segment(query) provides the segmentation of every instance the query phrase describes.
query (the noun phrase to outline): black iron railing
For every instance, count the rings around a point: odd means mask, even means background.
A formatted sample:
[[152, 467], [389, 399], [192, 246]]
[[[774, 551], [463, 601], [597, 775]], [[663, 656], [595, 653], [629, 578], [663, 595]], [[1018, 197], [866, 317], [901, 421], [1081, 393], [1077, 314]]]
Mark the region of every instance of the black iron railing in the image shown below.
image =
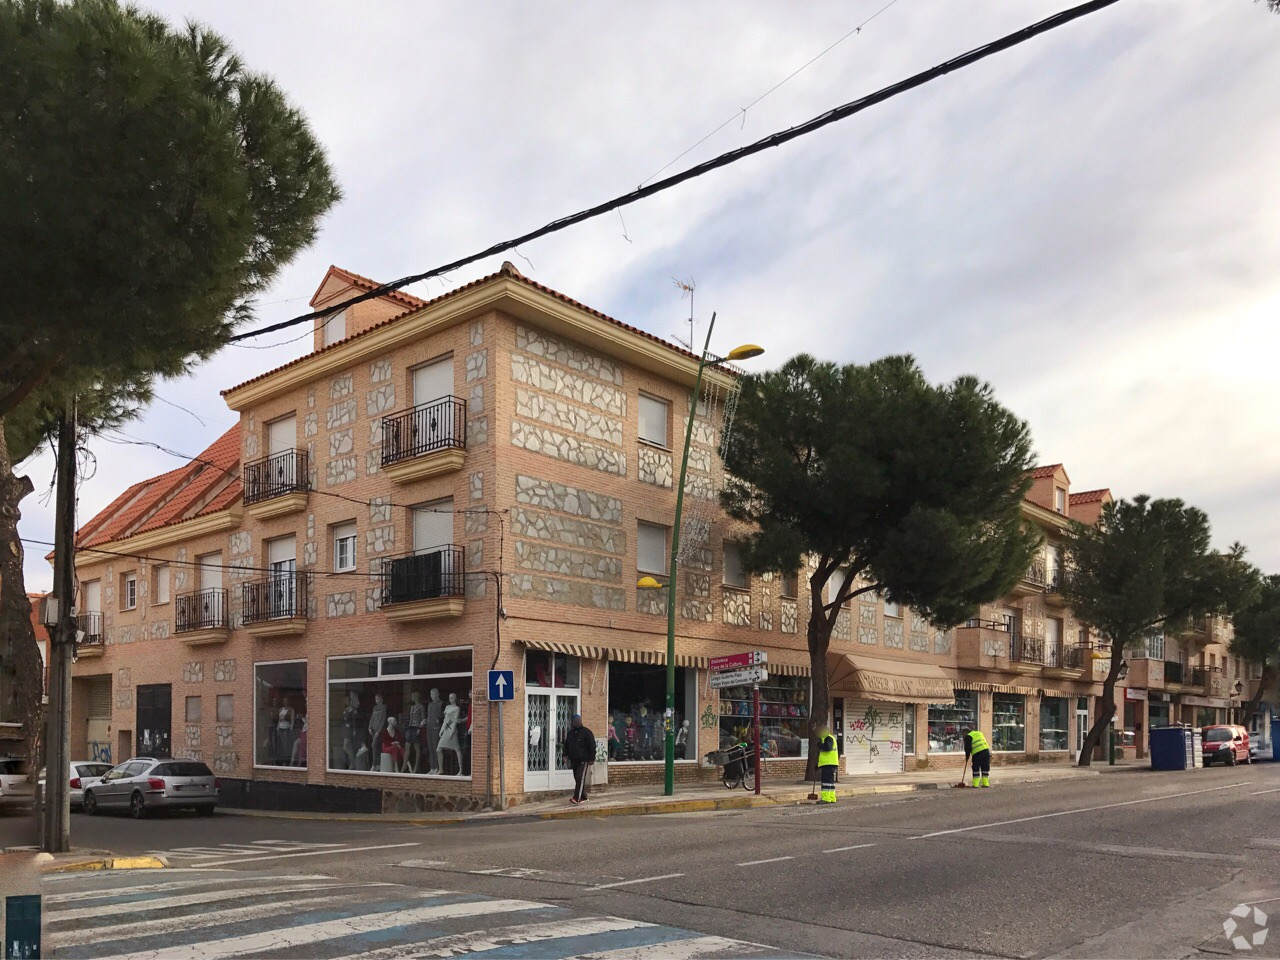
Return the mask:
[[1203, 687], [1217, 682], [1222, 675], [1222, 667], [1196, 667], [1191, 670], [1191, 685]]
[[245, 504], [252, 504], [295, 492], [306, 491], [310, 489], [308, 457], [305, 451], [293, 449], [285, 451], [245, 464], [243, 471], [243, 500]]
[[77, 629], [85, 635], [80, 641], [80, 645], [89, 645], [102, 644], [104, 640], [102, 614], [98, 612], [90, 612], [77, 615], [76, 620]]
[[307, 617], [307, 594], [308, 578], [305, 573], [275, 574], [266, 579], [242, 584], [243, 623], [247, 624], [278, 619]]
[[1071, 669], [1083, 669], [1091, 663], [1091, 648], [1085, 645], [1074, 645], [1063, 648], [1061, 662], [1063, 667]]
[[382, 462], [384, 466], [439, 450], [451, 448], [466, 449], [466, 402], [459, 397], [448, 396], [415, 407], [405, 413], [383, 418]]
[[1042, 588], [1046, 586], [1047, 574], [1046, 566], [1042, 561], [1032, 562], [1023, 575], [1023, 581], [1034, 586]]
[[224, 628], [229, 627], [227, 596], [227, 589], [211, 588], [192, 593], [178, 596], [175, 600], [175, 632], [180, 633], [205, 629]]
[[1164, 661], [1164, 678], [1166, 683], [1182, 684], [1184, 681], [1184, 667], [1182, 663], [1175, 661]]
[[382, 604], [388, 605], [448, 597], [460, 597], [464, 595], [464, 559], [462, 547], [451, 545], [408, 556], [384, 559], [382, 568], [383, 592]]
[[1010, 660], [1018, 662], [1043, 665], [1045, 661], [1045, 641], [1039, 638], [1025, 637], [1014, 635], [1010, 641]]
[[1065, 589], [1069, 575], [1068, 571], [1060, 569], [1047, 579], [1045, 590], [1049, 594], [1062, 594]]

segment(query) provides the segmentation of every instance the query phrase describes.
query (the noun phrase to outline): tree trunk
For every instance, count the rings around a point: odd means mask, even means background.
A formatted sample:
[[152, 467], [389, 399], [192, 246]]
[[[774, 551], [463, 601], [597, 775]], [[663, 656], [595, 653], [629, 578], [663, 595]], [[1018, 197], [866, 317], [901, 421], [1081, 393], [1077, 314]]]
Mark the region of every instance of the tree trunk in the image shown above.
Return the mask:
[[823, 610], [822, 591], [821, 587], [811, 591], [811, 613], [808, 624], [807, 635], [811, 666], [811, 701], [809, 707], [809, 747], [805, 778], [811, 782], [817, 779], [818, 730], [829, 722], [830, 706], [830, 696], [826, 658], [834, 625], [834, 617], [829, 618]]
[[23, 566], [24, 553], [19, 536], [20, 502], [34, 489], [30, 478], [14, 476], [4, 433], [4, 421], [0, 417], [0, 635], [3, 639], [0, 649], [0, 691], [4, 692], [0, 705], [0, 721], [21, 722], [31, 768], [37, 771], [42, 763], [43, 700], [43, 669], [31, 618], [31, 606], [26, 594]]
[[1256, 691], [1250, 699], [1242, 704], [1237, 722], [1247, 727], [1258, 706], [1262, 701], [1265, 693], [1274, 680], [1274, 669], [1270, 662], [1264, 662]]
[[1086, 737], [1078, 759], [1078, 766], [1085, 767], [1091, 766], [1092, 754], [1101, 742], [1103, 736], [1110, 724], [1116, 710], [1115, 689], [1121, 665], [1124, 659], [1121, 651], [1126, 647], [1117, 643], [1113, 648], [1110, 670], [1103, 683], [1103, 692], [1095, 720]]

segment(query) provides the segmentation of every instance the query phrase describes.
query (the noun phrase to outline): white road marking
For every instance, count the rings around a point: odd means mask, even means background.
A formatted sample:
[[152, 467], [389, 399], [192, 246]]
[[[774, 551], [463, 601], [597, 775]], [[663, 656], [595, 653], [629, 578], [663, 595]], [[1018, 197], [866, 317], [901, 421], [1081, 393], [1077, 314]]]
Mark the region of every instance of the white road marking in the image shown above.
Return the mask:
[[[309, 897], [302, 903], [288, 898], [282, 901], [214, 911], [182, 917], [171, 917], [91, 928], [82, 927], [66, 932], [54, 932], [49, 935], [56, 948], [64, 948], [102, 941], [130, 939], [136, 937], [166, 934], [248, 920], [266, 919], [286, 913], [295, 913], [302, 909], [311, 910], [325, 905], [351, 903], [351, 891], [329, 896]], [[393, 884], [371, 884], [371, 886], [393, 886]]]
[[1271, 789], [1254, 792], [1249, 793], [1252, 796], [1256, 796], [1280, 792], [1280, 788], [1274, 788], [1276, 789]]
[[[226, 871], [236, 875], [202, 879], [189, 879], [158, 883], [147, 883], [139, 885], [106, 887], [90, 891], [67, 894], [48, 894], [43, 896], [43, 904], [54, 905], [66, 902], [78, 903], [89, 900], [180, 888], [189, 888], [199, 885], [208, 885], [232, 883], [243, 883], [243, 875], [234, 871]], [[323, 875], [304, 875], [289, 877], [295, 881], [323, 880], [333, 879]], [[165, 870], [166, 875], [172, 871]]]
[[932, 832], [907, 838], [911, 840], [926, 839], [972, 831], [1076, 814], [1186, 797], [1250, 785], [1252, 780], [1177, 794], [1169, 794], [1084, 808], [1080, 808], [1021, 818]]
[[241, 863], [290, 858], [351, 853], [385, 849], [389, 849], [418, 846], [419, 842], [409, 842], [405, 843], [390, 844], [356, 847], [345, 847], [339, 850], [334, 849], [316, 850], [224, 860], [211, 862], [206, 866], [223, 866]]
[[[251, 934], [200, 943], [199, 951], [200, 960], [213, 960], [305, 946], [323, 941], [431, 921], [544, 909], [546, 905], [528, 901], [500, 899], [428, 906], [357, 916], [287, 928], [267, 930]], [[190, 955], [190, 947], [146, 951], [119, 955], [112, 960], [153, 960], [167, 956], [177, 957]]]
[[866, 844], [861, 844], [823, 850], [823, 854], [827, 854], [867, 848], [878, 845], [874, 843], [864, 843]]
[[274, 896], [331, 889], [368, 887], [369, 883], [324, 883], [294, 884], [291, 877], [273, 881], [255, 880], [249, 889], [241, 888], [232, 890], [207, 891], [202, 893], [142, 900], [57, 911], [45, 918], [50, 922], [92, 918], [96, 919], [114, 915], [143, 912], [246, 898], [263, 894]]
[[674, 874], [663, 875], [619, 881], [605, 884], [594, 885], [591, 889], [604, 889], [639, 884], [683, 877], [684, 873], [672, 873]]
[[440, 937], [411, 946], [403, 945], [335, 958], [334, 960], [414, 960], [421, 958], [446, 958], [515, 945], [540, 942], [568, 937], [583, 936], [655, 926], [644, 922], [611, 917], [588, 917], [510, 926]]
[[784, 861], [794, 859], [793, 855], [778, 857], [737, 863], [737, 866], [741, 867], [765, 864]]
[[755, 945], [714, 936], [701, 936], [680, 940], [673, 940], [652, 944], [627, 947], [579, 955], [577, 960], [692, 960], [697, 957], [735, 947], [735, 956], [742, 956], [740, 949], [745, 945]]

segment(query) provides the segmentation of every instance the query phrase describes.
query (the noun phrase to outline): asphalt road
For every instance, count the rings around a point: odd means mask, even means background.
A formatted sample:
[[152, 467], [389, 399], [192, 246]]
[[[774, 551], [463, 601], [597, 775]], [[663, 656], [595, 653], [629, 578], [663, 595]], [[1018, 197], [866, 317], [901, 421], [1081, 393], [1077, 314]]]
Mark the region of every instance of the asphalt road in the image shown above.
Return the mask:
[[[320, 874], [353, 883], [385, 883], [500, 898], [525, 898], [583, 914], [624, 918], [802, 953], [840, 957], [1001, 955], [1005, 956], [1157, 957], [1237, 954], [1221, 931], [1230, 910], [1244, 901], [1275, 911], [1280, 928], [1280, 763], [1172, 774], [1133, 770], [1074, 780], [841, 801], [836, 807], [784, 807], [720, 813], [483, 822], [444, 826], [270, 819], [220, 815], [210, 820], [180, 817], [135, 822], [123, 817], [72, 817], [75, 844], [119, 853], [166, 852], [174, 865], [289, 874]], [[1280, 956], [1280, 932], [1250, 956]]]

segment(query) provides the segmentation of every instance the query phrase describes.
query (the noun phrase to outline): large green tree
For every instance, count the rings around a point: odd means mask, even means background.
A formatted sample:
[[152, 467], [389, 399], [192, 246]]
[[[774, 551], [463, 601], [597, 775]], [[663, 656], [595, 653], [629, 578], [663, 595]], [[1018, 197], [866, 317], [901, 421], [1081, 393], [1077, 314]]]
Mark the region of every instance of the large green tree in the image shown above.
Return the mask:
[[1255, 587], [1256, 573], [1243, 559], [1244, 548], [1236, 544], [1225, 554], [1212, 550], [1209, 519], [1203, 512], [1176, 499], [1156, 499], [1142, 496], [1105, 505], [1097, 525], [1071, 523], [1065, 546], [1069, 571], [1063, 591], [1076, 616], [1112, 645], [1110, 663], [1096, 714], [1080, 753], [1079, 765], [1087, 767], [1115, 713], [1115, 689], [1126, 653], [1134, 651], [1155, 630], [1183, 630], [1194, 618], [1228, 613], [1247, 600]]
[[1256, 593], [1233, 613], [1234, 635], [1230, 645], [1231, 653], [1262, 669], [1256, 689], [1242, 706], [1242, 722], [1248, 722], [1267, 691], [1275, 681], [1280, 661], [1280, 575], [1271, 575], [1262, 579]]
[[753, 572], [792, 571], [812, 562], [807, 632], [813, 684], [810, 757], [816, 756], [816, 728], [828, 718], [830, 703], [826, 660], [832, 632], [843, 605], [858, 594], [879, 592], [918, 611], [940, 627], [951, 627], [974, 615], [980, 605], [1006, 595], [1028, 567], [1041, 538], [1021, 520], [1021, 502], [1030, 482], [1031, 444], [1027, 426], [995, 400], [990, 387], [968, 376], [942, 386], [930, 384], [912, 358], [896, 355], [865, 365], [838, 365], [801, 354], [791, 359], [780, 370], [745, 377], [725, 462], [728, 475], [722, 500], [730, 516], [752, 525], [743, 548], [743, 564]]
[[268, 76], [248, 70], [223, 39], [197, 24], [174, 28], [161, 18], [110, 0], [0, 0], [0, 214], [0, 261], [6, 265], [5, 306], [0, 315], [0, 491], [0, 628], [14, 654], [6, 660], [20, 692], [39, 688], [38, 664], [26, 606], [21, 547], [15, 532], [22, 498], [32, 489], [30, 479], [13, 475], [13, 466], [71, 398], [79, 398], [91, 426], [98, 415], [125, 417], [146, 394], [153, 377], [178, 375], [222, 346], [286, 263], [315, 238], [320, 219], [340, 196], [324, 154], [305, 119]]

